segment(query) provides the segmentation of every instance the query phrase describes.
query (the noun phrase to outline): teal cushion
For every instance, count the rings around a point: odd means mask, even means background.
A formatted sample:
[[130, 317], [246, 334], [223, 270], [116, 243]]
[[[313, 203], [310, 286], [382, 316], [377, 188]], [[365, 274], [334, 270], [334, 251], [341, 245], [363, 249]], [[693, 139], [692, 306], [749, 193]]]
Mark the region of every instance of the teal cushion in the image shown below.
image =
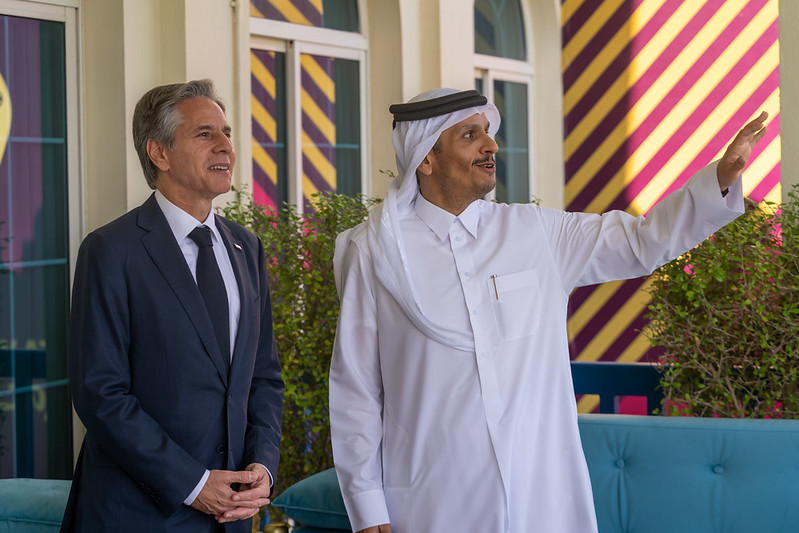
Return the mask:
[[0, 533], [10, 532], [21, 533], [36, 533], [59, 532], [69, 492], [71, 482], [66, 480], [50, 480], [17, 478], [0, 480]]
[[332, 468], [311, 476], [292, 485], [273, 500], [272, 505], [281, 510], [287, 515], [301, 524], [318, 528], [351, 531], [351, 527], [346, 511], [334, 468]]

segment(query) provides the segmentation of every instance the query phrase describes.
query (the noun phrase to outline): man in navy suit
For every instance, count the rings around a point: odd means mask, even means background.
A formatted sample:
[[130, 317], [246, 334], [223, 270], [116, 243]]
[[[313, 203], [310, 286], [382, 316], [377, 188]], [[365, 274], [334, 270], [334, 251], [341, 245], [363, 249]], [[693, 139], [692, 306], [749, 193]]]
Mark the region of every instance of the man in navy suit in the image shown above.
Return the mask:
[[[86, 430], [61, 531], [223, 531], [250, 532], [251, 519], [268, 500], [278, 465], [283, 386], [274, 340], [264, 250], [257, 237], [211, 211], [213, 198], [230, 190], [235, 156], [223, 107], [209, 79], [156, 87], [144, 95], [135, 108], [133, 123], [134, 142], [149, 186], [156, 191], [139, 207], [89, 234], [80, 247], [74, 281], [71, 320], [70, 365], [74, 406]], [[214, 259], [221, 303], [211, 305], [199, 286], [199, 263]], [[192, 236], [199, 225], [213, 247], [205, 256]]]

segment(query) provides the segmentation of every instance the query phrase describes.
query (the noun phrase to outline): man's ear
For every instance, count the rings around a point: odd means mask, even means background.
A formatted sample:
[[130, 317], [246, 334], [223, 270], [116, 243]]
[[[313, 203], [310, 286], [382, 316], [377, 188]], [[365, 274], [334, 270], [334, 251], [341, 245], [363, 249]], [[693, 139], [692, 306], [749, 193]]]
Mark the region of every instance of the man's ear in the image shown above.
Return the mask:
[[169, 171], [169, 162], [165, 145], [153, 139], [148, 139], [146, 147], [147, 154], [152, 162], [160, 171], [165, 172]]
[[420, 164], [417, 168], [417, 173], [421, 174], [425, 176], [429, 176], [433, 173], [432, 163], [432, 159], [434, 155], [432, 151], [427, 154], [427, 155]]

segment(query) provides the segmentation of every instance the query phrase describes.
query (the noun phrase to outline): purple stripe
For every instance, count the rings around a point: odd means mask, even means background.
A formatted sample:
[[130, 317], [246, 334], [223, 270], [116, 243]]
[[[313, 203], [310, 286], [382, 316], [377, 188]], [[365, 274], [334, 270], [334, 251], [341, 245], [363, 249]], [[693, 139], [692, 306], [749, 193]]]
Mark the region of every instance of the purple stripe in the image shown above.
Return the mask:
[[[307, 92], [311, 98], [328, 117], [333, 121], [335, 114], [335, 104], [329, 100], [326, 94], [318, 86], [305, 69], [302, 69], [301, 76], [301, 86]], [[320, 58], [317, 56], [311, 56], [323, 69], [332, 82], [334, 78], [333, 74], [334, 70], [334, 60], [330, 58]]]
[[[668, 0], [660, 8], [644, 26], [639, 33], [632, 37], [628, 43], [594, 82], [591, 87], [581, 99], [575, 105], [565, 117], [565, 126], [567, 134], [578, 125], [580, 120], [588, 113], [596, 102], [606, 93], [628, 66], [632, 59], [638, 55], [656, 33], [668, 20], [681, 4], [675, 0]], [[673, 41], [648, 70], [656, 69], [659, 74], [679, 52], [677, 44]], [[703, 23], [701, 19], [695, 17], [678, 35], [675, 41], [688, 42]], [[629, 99], [629, 94], [625, 94], [621, 101]]]
[[[563, 74], [564, 93], [568, 90], [608, 42], [629, 19], [634, 10], [645, 0], [625, 0], [584, 47]], [[631, 45], [637, 39], [632, 39], [617, 57], [633, 57], [632, 54], [626, 53]]]
[[[634, 179], [625, 187], [618, 191], [616, 198], [609, 204], [608, 209], [626, 209], [631, 201], [645, 188], [657, 173], [680, 148], [697, 127], [717, 108], [718, 104], [741, 78], [740, 72], [746, 72], [762, 56], [755, 45], [742, 59], [691, 113], [692, 121], [681, 125], [651, 160], [645, 165]], [[692, 174], [707, 164], [717, 151], [723, 149], [725, 140], [732, 138], [744, 122], [731, 121], [726, 124], [723, 130], [716, 134], [707, 147], [701, 151], [702, 156], [693, 159], [667, 190], [672, 191], [682, 186]], [[775, 71], [749, 97], [745, 103], [745, 108], [754, 113], [778, 84]], [[630, 144], [637, 147], [643, 141], [637, 138], [631, 138]], [[764, 42], [763, 51], [772, 43]], [[735, 116], [741, 116], [740, 110]], [[655, 112], [652, 116], [659, 116]], [[634, 137], [639, 132], [634, 132]]]
[[[637, 82], [626, 90], [623, 96], [575, 151], [566, 163], [567, 182], [577, 173], [580, 168], [602, 142], [624, 118], [629, 110], [657, 80], [712, 15], [710, 4], [706, 4], [696, 15], [678, 34], [675, 38], [650, 66]], [[565, 127], [571, 131], [607, 90], [621, 72], [612, 77], [622, 64], [616, 64], [608, 77], [602, 76], [602, 83], [594, 86], [572, 110], [566, 118]], [[698, 65], [709, 64], [724, 50], [714, 46], [708, 49], [698, 60], [683, 80], [677, 84], [686, 87], [686, 78], [696, 79], [704, 72], [705, 68], [698, 69]], [[647, 24], [647, 33], [655, 33], [661, 25], [658, 18], [658, 23], [651, 26]], [[664, 22], [673, 12], [662, 13]], [[738, 34], [737, 30], [732, 37], [728, 36], [729, 42]], [[630, 148], [624, 155], [632, 152], [635, 148]], [[673, 89], [670, 94], [679, 94]], [[653, 112], [649, 116], [657, 116]], [[721, 35], [727, 35], [725, 30]], [[621, 150], [627, 149], [622, 145]]]
[[291, 0], [294, 5], [308, 20], [313, 26], [319, 27], [323, 27], [323, 19], [322, 15], [314, 6], [314, 5], [307, 0]]
[[319, 129], [309, 116], [302, 112], [302, 125], [303, 131], [318, 148], [323, 151], [328, 159], [334, 158], [334, 153], [332, 150], [329, 154], [330, 147], [335, 147], [335, 138], [331, 143], [323, 133]]
[[562, 38], [562, 46], [565, 47], [574, 35], [582, 28], [593, 13], [595, 11], [600, 7], [595, 0], [593, 1], [584, 2], [563, 26], [561, 30]]
[[308, 178], [318, 191], [330, 191], [335, 190], [324, 178], [317, 170], [312, 163], [307, 157], [303, 156], [303, 171]]
[[580, 352], [586, 347], [619, 309], [628, 302], [631, 297], [638, 291], [645, 281], [645, 278], [637, 278], [624, 281], [615, 293], [600, 308], [596, 309], [594, 314], [577, 335], [576, 334], [570, 344], [571, 349]]

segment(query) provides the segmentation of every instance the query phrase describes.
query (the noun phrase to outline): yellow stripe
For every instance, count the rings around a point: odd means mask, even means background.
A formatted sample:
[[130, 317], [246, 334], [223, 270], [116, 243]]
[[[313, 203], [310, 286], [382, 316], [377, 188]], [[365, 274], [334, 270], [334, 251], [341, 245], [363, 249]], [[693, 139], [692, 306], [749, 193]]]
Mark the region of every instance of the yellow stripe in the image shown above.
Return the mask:
[[299, 24], [308, 25], [312, 25], [310, 21], [296, 8], [290, 0], [269, 0], [275, 9], [280, 12], [283, 17], [289, 22]]
[[250, 10], [249, 14], [251, 17], [264, 18], [266, 17], [256, 8], [252, 2], [250, 2]]
[[273, 116], [265, 109], [261, 103], [255, 96], [251, 96], [252, 116], [265, 132], [270, 139], [274, 142], [277, 140], [277, 131], [276, 122]]
[[302, 148], [303, 154], [325, 180], [332, 190], [336, 190], [336, 169], [312, 141], [304, 131], [302, 134]]
[[303, 69], [310, 77], [331, 103], [335, 103], [335, 86], [334, 82], [325, 70], [319, 64], [314, 57], [308, 54], [301, 54], [301, 64]]
[[[564, 144], [564, 155], [567, 160], [593, 131], [609, 110], [613, 108], [624, 95], [627, 89], [635, 84], [668, 46], [682, 29], [686, 20], [691, 19], [701, 6], [701, 2], [684, 2], [629, 64], [613, 84], [602, 96], [569, 134]], [[719, 11], [682, 52], [671, 64], [666, 72], [679, 68], [683, 70], [693, 63], [688, 56], [697, 57], [715, 40], [715, 36], [707, 35], [709, 28], [716, 29], [716, 36], [724, 26], [719, 27], [712, 21], [727, 12], [731, 19], [735, 14], [728, 9]], [[614, 130], [615, 135], [623, 134], [624, 120], [617, 127], [618, 133]], [[616, 141], [623, 142], [627, 135]], [[652, 109], [648, 103], [646, 109]], [[650, 88], [647, 95], [654, 89]], [[670, 75], [666, 79], [673, 79]]]
[[258, 142], [254, 137], [252, 140], [252, 150], [253, 158], [258, 165], [263, 171], [271, 182], [276, 185], [277, 183], [277, 164]]
[[779, 136], [771, 141], [757, 157], [745, 170], [743, 176], [743, 188], [744, 196], [749, 196], [752, 192], [764, 179], [767, 175], [781, 159], [781, 142]]
[[[757, 16], [691, 88], [688, 92], [648, 136], [628, 159], [623, 167], [603, 189], [606, 195], [616, 195], [630, 177], [636, 176], [691, 113], [723, 77], [727, 71], [762, 33], [769, 23]], [[683, 73], [674, 71], [694, 62], [696, 49], [701, 47], [697, 44], [688, 46], [684, 51], [691, 57], [684, 57], [682, 52], [678, 58], [629, 111], [627, 115], [578, 171], [566, 187], [567, 203], [573, 200], [580, 191], [591, 179], [594, 169], [600, 168], [628, 137], [629, 133], [638, 128], [655, 106], [661, 101]], [[716, 35], [703, 35], [704, 31], [712, 26], [706, 26], [699, 35], [708, 42], [714, 40]], [[607, 205], [608, 200], [596, 197], [592, 205]]]
[[309, 0], [309, 2], [316, 10], [319, 14], [323, 14], [323, 4], [322, 0]]
[[777, 183], [771, 191], [764, 196], [764, 200], [778, 204], [781, 202], [781, 184]]
[[591, 294], [570, 316], [567, 323], [568, 339], [570, 343], [576, 338], [586, 325], [607, 303], [621, 287], [625, 281], [614, 281], [601, 284], [593, 290]]
[[666, 0], [650, 0], [641, 3], [624, 24], [593, 59], [569, 88], [564, 96], [564, 114], [568, 114], [579, 102], [616, 57], [643, 28]]
[[561, 26], [565, 25], [584, 2], [586, 0], [565, 0], [561, 6]]
[[633, 341], [620, 355], [616, 360], [616, 362], [623, 363], [632, 363], [640, 361], [641, 359], [648, 351], [652, 346], [650, 340], [641, 332]]
[[311, 204], [313, 199], [312, 196], [320, 191], [307, 176], [303, 172], [302, 187], [303, 191], [303, 195]]
[[[276, 95], [276, 81], [274, 75], [267, 68], [254, 52], [251, 51], [250, 55], [251, 61], [251, 70], [252, 74], [256, 79], [260, 85], [264, 87], [268, 94], [274, 99]], [[274, 57], [274, 52], [267, 52], [273, 57]]]
[[[647, 211], [668, 188], [673, 177], [684, 171], [688, 162], [693, 159], [716, 133], [719, 125], [728, 122], [739, 104], [750, 96], [752, 89], [762, 83], [778, 64], [779, 58], [777, 43], [774, 43], [770, 48], [739, 83], [722, 99], [708, 117], [688, 138], [676, 153], [664, 164], [630, 204], [633, 211], [641, 213]], [[603, 192], [589, 204], [589, 208], [606, 209], [611, 195]], [[766, 101], [766, 110], [778, 106], [778, 89]]]
[[583, 395], [577, 403], [577, 407], [578, 413], [592, 413], [599, 406], [600, 400], [599, 395]]
[[301, 106], [303, 111], [317, 127], [331, 145], [335, 145], [336, 141], [336, 130], [335, 125], [328, 116], [318, 105], [306, 91], [302, 88], [301, 93]]
[[587, 44], [604, 25], [624, 0], [604, 0], [597, 8], [582, 27], [572, 37], [563, 49], [562, 54], [562, 69], [565, 70], [574, 60], [579, 53], [584, 49]]
[[651, 299], [647, 291], [652, 282], [647, 280], [637, 292], [618, 310], [577, 357], [576, 360], [583, 361], [594, 361], [599, 360], [622, 332], [626, 331], [630, 324], [646, 307]]

